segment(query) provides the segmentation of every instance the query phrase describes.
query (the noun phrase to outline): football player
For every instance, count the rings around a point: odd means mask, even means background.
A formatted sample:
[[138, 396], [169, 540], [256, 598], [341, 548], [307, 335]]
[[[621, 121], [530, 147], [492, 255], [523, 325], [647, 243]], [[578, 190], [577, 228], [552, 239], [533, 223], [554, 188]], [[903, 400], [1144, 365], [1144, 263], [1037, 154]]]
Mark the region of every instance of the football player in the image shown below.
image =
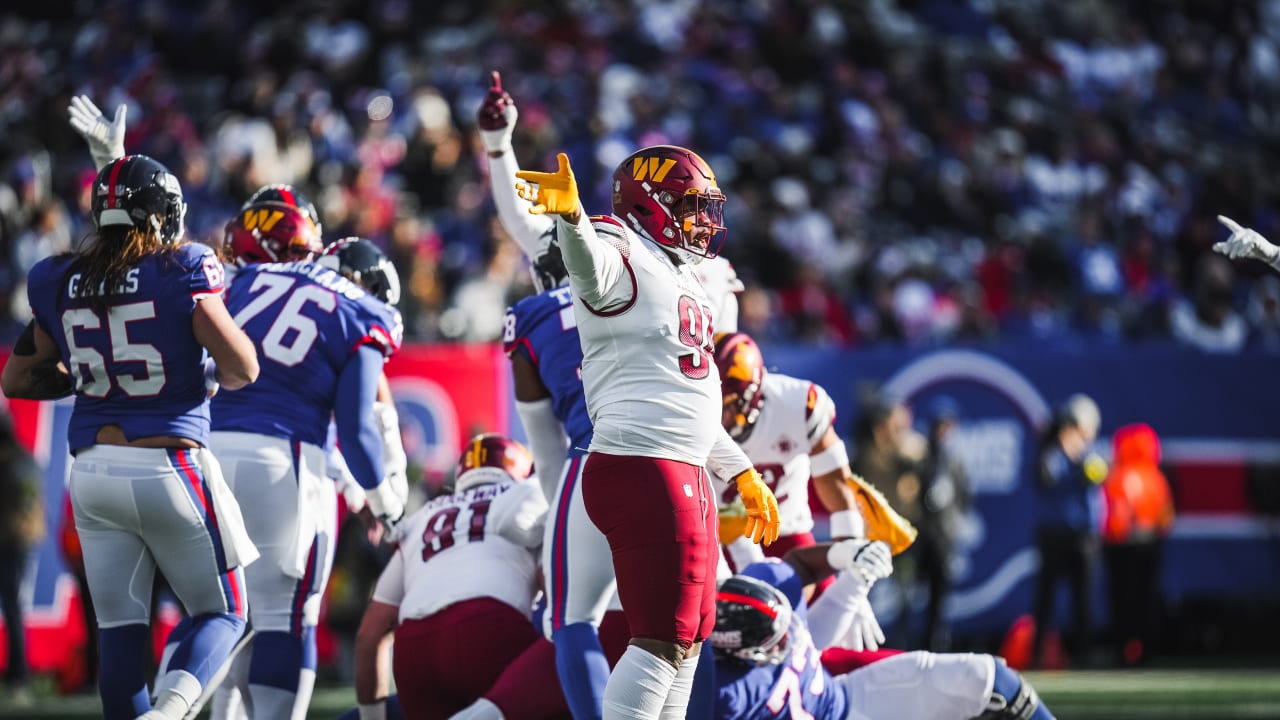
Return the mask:
[[606, 539], [590, 520], [582, 503], [581, 476], [592, 434], [581, 376], [582, 353], [567, 275], [555, 236], [555, 222], [546, 216], [528, 214], [529, 202], [517, 196], [514, 187], [516, 167], [509, 140], [518, 113], [494, 72], [493, 83], [477, 115], [482, 137], [489, 152], [492, 189], [503, 224], [529, 255], [535, 286], [541, 291], [509, 307], [504, 322], [503, 347], [511, 359], [518, 414], [527, 433], [544, 493], [552, 507], [542, 547], [543, 587], [547, 602], [543, 629], [554, 645], [558, 677], [576, 720], [599, 718], [610, 669], [597, 631], [603, 621], [626, 624], [617, 609], [612, 558]]
[[752, 564], [720, 586], [717, 596], [717, 622], [710, 640], [715, 652], [717, 688], [716, 717], [722, 720], [818, 718], [822, 720], [965, 720], [978, 717], [994, 720], [1052, 720], [1053, 716], [1026, 681], [1000, 659], [987, 654], [911, 652], [892, 655], [848, 673], [834, 676], [821, 663], [821, 651], [839, 632], [840, 618], [818, 607], [839, 590], [831, 587], [811, 610], [804, 599], [804, 587], [838, 570], [867, 586], [891, 573], [890, 554], [885, 543], [851, 539], [795, 548], [781, 561], [774, 558]]
[[404, 521], [400, 544], [379, 579], [357, 635], [356, 688], [361, 720], [384, 717], [390, 682], [383, 657], [394, 633], [392, 669], [404, 715], [413, 718], [446, 718], [458, 713], [467, 718], [545, 718], [566, 712], [556, 679], [552, 650], [528, 620], [537, 586], [537, 549], [542, 540], [548, 505], [536, 483], [528, 481], [534, 461], [524, 445], [494, 433], [472, 437], [462, 454], [450, 493], [435, 497]]
[[[549, 217], [527, 213], [528, 201], [522, 200], [514, 191], [516, 174], [520, 169], [512, 148], [512, 138], [519, 112], [510, 93], [502, 87], [500, 73], [492, 71], [490, 86], [477, 113], [477, 123], [488, 160], [491, 185], [500, 221], [533, 264], [535, 286], [541, 291], [555, 286], [541, 283], [536, 263], [554, 238], [555, 222]], [[737, 330], [738, 308], [737, 294], [745, 289], [728, 258], [719, 255], [704, 259], [693, 270], [705, 290], [717, 332], [733, 332]], [[554, 482], [557, 474], [539, 472], [543, 482]]]
[[320, 238], [302, 197], [290, 188], [281, 200], [262, 200], [249, 204], [228, 224], [223, 252], [238, 268], [226, 301], [238, 324], [256, 341], [264, 375], [251, 394], [214, 399], [212, 447], [227, 468], [228, 479], [246, 511], [246, 525], [265, 557], [248, 576], [251, 620], [256, 633], [247, 675], [249, 693], [243, 699], [251, 717], [305, 717], [314, 675], [314, 657], [306, 651], [314, 634], [331, 547], [332, 487], [322, 482], [327, 467], [323, 449], [330, 417], [334, 418], [343, 455], [352, 474], [364, 489], [373, 515], [392, 525], [403, 515], [403, 498], [386, 478], [383, 463], [383, 435], [373, 413], [385, 359], [398, 349], [402, 332], [399, 312], [331, 268], [312, 261], [321, 250]]
[[[178, 180], [164, 166], [147, 156], [120, 156], [104, 163], [93, 184], [92, 217], [97, 236], [80, 250], [44, 259], [29, 271], [28, 294], [35, 318], [17, 342], [0, 378], [6, 396], [47, 400], [75, 392], [76, 400], [68, 430], [68, 443], [74, 458], [69, 477], [69, 492], [99, 626], [100, 690], [105, 718], [182, 718], [244, 631], [247, 606], [242, 568], [258, 556], [213, 455], [205, 448], [210, 444], [209, 393], [215, 381], [229, 398], [259, 376], [259, 365], [252, 342], [235, 324], [222, 301], [225, 273], [213, 250], [200, 244], [181, 244], [186, 206]], [[164, 575], [193, 619], [192, 630], [175, 650], [169, 671], [159, 679], [156, 705], [152, 709], [144, 676], [150, 637], [150, 596], [157, 567]]]
[[[388, 257], [373, 242], [356, 237], [348, 237], [337, 240], [326, 247], [318, 263], [337, 271], [392, 308], [398, 305], [401, 293], [398, 272]], [[398, 413], [392, 399], [385, 373], [379, 379], [378, 395], [372, 408], [382, 436], [382, 454], [385, 476], [403, 503], [408, 497], [407, 458], [401, 437]], [[328, 474], [337, 484], [337, 488], [351, 512], [359, 514], [372, 531], [381, 528], [369, 509], [362, 488], [351, 473], [334, 441], [328, 445]], [[330, 432], [331, 439], [336, 440], [336, 433]]]
[[[762, 355], [755, 341], [744, 333], [718, 334], [714, 351], [722, 387], [722, 422], [729, 435], [740, 445], [774, 493], [779, 503], [781, 526], [779, 541], [766, 549], [764, 554], [780, 558], [793, 547], [815, 544], [809, 501], [810, 480], [819, 499], [830, 512], [830, 532], [833, 539], [864, 537], [888, 542], [895, 555], [906, 549], [918, 534], [912, 524], [893, 510], [880, 493], [851, 472], [845, 445], [834, 429], [836, 408], [827, 391], [812, 382], [766, 371]], [[721, 519], [721, 540], [735, 552], [742, 546], [733, 542], [741, 534], [741, 517], [728, 512]], [[717, 477], [716, 482], [722, 506], [731, 506], [736, 498], [736, 489]]]
[[723, 196], [708, 165], [692, 151], [669, 145], [639, 150], [620, 164], [613, 176], [613, 216], [589, 218], [583, 213], [568, 156], [561, 152], [556, 173], [518, 171], [520, 197], [532, 202], [529, 213], [557, 215], [556, 237], [570, 280], [574, 311], [583, 353], [582, 376], [593, 435], [581, 479], [584, 505], [591, 520], [609, 539], [620, 598], [632, 633], [631, 644], [612, 672], [603, 696], [603, 717], [656, 718], [663, 714], [686, 712], [701, 644], [714, 625], [714, 581], [719, 558], [716, 507], [704, 465], [736, 481], [748, 518], [747, 532], [756, 542], [773, 543], [778, 531], [777, 502], [747, 458], [718, 423], [719, 379], [712, 357], [712, 318], [706, 293], [691, 270], [701, 259], [717, 256], [723, 238]]

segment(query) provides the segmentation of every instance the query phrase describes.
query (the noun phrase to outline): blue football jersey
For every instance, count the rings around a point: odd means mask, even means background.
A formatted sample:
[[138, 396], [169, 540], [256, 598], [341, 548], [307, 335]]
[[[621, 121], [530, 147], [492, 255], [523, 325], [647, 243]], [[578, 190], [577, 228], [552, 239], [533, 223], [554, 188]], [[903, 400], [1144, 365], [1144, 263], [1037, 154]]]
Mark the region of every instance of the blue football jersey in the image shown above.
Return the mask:
[[[731, 658], [716, 657], [716, 717], [722, 720], [809, 720], [813, 718], [829, 720], [843, 720], [847, 717], [848, 699], [843, 686], [832, 681], [832, 677], [821, 664], [821, 651], [814, 646], [806, 624], [805, 602], [801, 598], [792, 617], [788, 640], [788, 653], [778, 665], [752, 666]], [[800, 582], [791, 565], [774, 560], [754, 563], [745, 569], [744, 574], [769, 583], [789, 596]]]
[[569, 286], [552, 289], [523, 299], [508, 309], [504, 324], [503, 348], [507, 354], [521, 353], [533, 364], [552, 399], [553, 409], [570, 439], [570, 450], [589, 448], [592, 437], [592, 426], [588, 416], [581, 376], [582, 351]]
[[323, 446], [338, 389], [338, 380], [348, 360], [363, 345], [372, 344], [389, 357], [398, 349], [403, 331], [399, 312], [364, 291], [360, 286], [328, 268], [309, 262], [252, 264], [238, 270], [227, 292], [227, 307], [236, 322], [256, 344], [261, 371], [257, 381], [241, 390], [217, 394], [212, 403], [213, 430], [263, 434]]
[[61, 255], [41, 260], [28, 274], [28, 296], [37, 324], [58, 343], [62, 361], [74, 379], [76, 399], [68, 431], [69, 448], [73, 451], [93, 444], [99, 427], [109, 424], [119, 425], [128, 439], [157, 435], [175, 435], [206, 444], [210, 427], [209, 406], [202, 373], [206, 352], [193, 335], [192, 314], [199, 298], [223, 292], [225, 272], [210, 246], [186, 244], [148, 256], [123, 276], [117, 287], [108, 289], [108, 311], [96, 310], [89, 301], [104, 290], [81, 287], [81, 273], [73, 271], [74, 255]]

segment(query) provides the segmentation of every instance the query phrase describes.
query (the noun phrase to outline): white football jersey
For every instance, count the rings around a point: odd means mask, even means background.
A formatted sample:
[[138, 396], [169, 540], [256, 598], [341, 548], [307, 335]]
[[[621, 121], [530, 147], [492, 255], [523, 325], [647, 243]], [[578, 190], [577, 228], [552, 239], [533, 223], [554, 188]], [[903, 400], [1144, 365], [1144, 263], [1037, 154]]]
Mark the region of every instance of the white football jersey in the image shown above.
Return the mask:
[[744, 290], [744, 286], [730, 262], [722, 256], [700, 262], [694, 267], [694, 271], [705, 291], [710, 302], [714, 319], [714, 333], [738, 332], [738, 303], [736, 294]]
[[[778, 501], [781, 524], [780, 535], [785, 536], [812, 531], [814, 524], [809, 505], [809, 486], [811, 472], [809, 451], [834, 424], [836, 411], [834, 403], [826, 391], [816, 384], [776, 373], [767, 373], [762, 384], [763, 401], [757, 421], [747, 439], [739, 443], [763, 479], [773, 490]], [[722, 504], [734, 501], [737, 494], [736, 486], [717, 476], [712, 480]]]
[[[572, 283], [578, 279], [574, 272], [609, 279], [600, 293], [603, 301], [592, 307], [582, 297], [584, 293], [574, 282], [574, 310], [583, 351], [582, 376], [588, 409], [595, 433], [590, 450], [613, 454], [663, 458], [704, 466], [720, 429], [721, 397], [718, 371], [713, 360], [712, 312], [707, 295], [688, 264], [676, 265], [660, 247], [637, 237], [615, 218], [591, 218], [595, 236], [588, 243], [596, 268], [574, 268], [572, 253], [565, 253]], [[612, 244], [612, 248], [602, 247], [597, 240]]]
[[537, 547], [541, 543], [548, 506], [537, 481], [505, 481], [476, 486], [463, 492], [431, 500], [406, 520], [398, 549], [380, 577], [374, 593], [374, 600], [399, 606], [399, 622], [427, 617], [454, 603], [481, 597], [496, 598], [523, 613], [530, 613], [537, 584]]

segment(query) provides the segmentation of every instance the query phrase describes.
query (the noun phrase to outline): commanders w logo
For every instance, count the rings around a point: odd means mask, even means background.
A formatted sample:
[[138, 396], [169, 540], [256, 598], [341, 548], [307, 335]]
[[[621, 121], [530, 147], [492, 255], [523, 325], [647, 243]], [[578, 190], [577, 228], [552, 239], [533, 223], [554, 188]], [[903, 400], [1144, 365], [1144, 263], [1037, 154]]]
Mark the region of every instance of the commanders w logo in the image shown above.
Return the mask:
[[670, 158], [664, 160], [656, 157], [645, 158], [641, 157], [635, 159], [633, 163], [633, 179], [640, 181], [650, 178], [655, 182], [662, 182], [676, 163], [676, 159]]
[[264, 231], [269, 232], [273, 227], [284, 215], [282, 211], [274, 209], [251, 209], [244, 212], [243, 224], [247, 229], [252, 230], [259, 228]]

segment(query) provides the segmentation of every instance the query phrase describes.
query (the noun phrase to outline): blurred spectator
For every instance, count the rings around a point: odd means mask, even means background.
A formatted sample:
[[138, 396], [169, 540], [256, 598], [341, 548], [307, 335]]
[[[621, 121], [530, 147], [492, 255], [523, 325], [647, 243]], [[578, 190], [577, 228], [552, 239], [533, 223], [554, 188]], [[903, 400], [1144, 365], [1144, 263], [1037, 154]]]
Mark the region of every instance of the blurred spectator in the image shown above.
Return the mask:
[[952, 432], [960, 418], [960, 406], [950, 396], [939, 396], [930, 403], [925, 413], [928, 426], [926, 455], [918, 470], [922, 494], [920, 519], [917, 525], [919, 535], [909, 552], [917, 556], [919, 574], [929, 587], [923, 642], [912, 646], [936, 652], [946, 652], [949, 645], [949, 635], [944, 616], [946, 600], [952, 585], [951, 558], [954, 542], [960, 533], [972, 503], [966, 471], [949, 444]]
[[[917, 472], [926, 452], [926, 439], [912, 428], [912, 412], [902, 401], [874, 393], [863, 399], [862, 406], [854, 431], [854, 450], [850, 465], [851, 470], [882, 493], [893, 508], [918, 527], [923, 515], [920, 477]], [[910, 599], [918, 562], [914, 553], [909, 551], [895, 558], [894, 581], [885, 586], [894, 588], [902, 622], [897, 623], [888, 647], [905, 647], [909, 646], [907, 622], [911, 607]]]
[[33, 551], [43, 540], [46, 528], [44, 506], [41, 488], [42, 475], [34, 460], [19, 443], [14, 433], [12, 418], [7, 412], [0, 412], [0, 597], [7, 639], [7, 668], [4, 681], [8, 702], [15, 706], [25, 706], [33, 703], [25, 638], [25, 609], [30, 600], [26, 585], [35, 578], [29, 577], [28, 569], [33, 567]]
[[[190, 237], [216, 244], [226, 215], [263, 182], [292, 182], [319, 202], [328, 239], [357, 233], [417, 258], [403, 305], [410, 340], [448, 340], [442, 301], [490, 271], [486, 222], [494, 210], [477, 189], [483, 169], [471, 120], [492, 66], [527, 100], [514, 143], [531, 166], [549, 165], [548, 148], [568, 147], [593, 208], [607, 203], [609, 170], [642, 143], [673, 142], [706, 147], [726, 195], [735, 264], [768, 298], [752, 321], [775, 339], [832, 344], [1022, 338], [1041, 343], [1178, 337], [1225, 352], [1238, 350], [1230, 314], [1244, 311], [1255, 276], [1232, 278], [1225, 310], [1174, 300], [1199, 296], [1196, 266], [1216, 237], [1216, 212], [1249, 221], [1265, 234], [1277, 231], [1268, 168], [1280, 163], [1280, 62], [1273, 6], [1169, 0], [1154, 11], [1145, 3], [1029, 3], [1012, 0], [794, 4], [743, 9], [728, 0], [695, 0], [639, 8], [630, 3], [581, 3], [553, 9], [453, 1], [280, 7], [221, 0], [194, 14], [178, 5], [131, 1], [71, 4], [56, 22], [25, 6], [0, 17], [0, 127], [9, 141], [0, 153], [0, 296], [0, 340], [27, 311], [18, 286], [31, 262], [85, 235], [75, 209], [85, 151], [65, 125], [66, 97], [83, 91], [107, 108], [129, 106], [128, 150], [153, 154], [178, 171], [190, 203]], [[424, 254], [388, 236], [409, 216], [426, 228]], [[982, 292], [953, 291], [973, 278]], [[530, 290], [507, 280], [506, 296]]]
[[1064, 633], [1064, 644], [1076, 663], [1088, 666], [1092, 647], [1092, 578], [1098, 553], [1102, 503], [1099, 485], [1105, 478], [1105, 463], [1091, 450], [1100, 425], [1100, 414], [1096, 403], [1086, 395], [1078, 394], [1067, 399], [1057, 410], [1043, 436], [1035, 486], [1037, 491], [1036, 522], [1036, 541], [1040, 557], [1040, 567], [1035, 586], [1034, 610], [1035, 628], [1032, 663], [1040, 665], [1046, 636], [1054, 623], [1058, 581], [1065, 576], [1071, 597], [1072, 621], [1069, 633]]
[[1280, 278], [1268, 274], [1260, 278], [1249, 297], [1248, 310], [1248, 317], [1251, 328], [1250, 344], [1270, 354], [1280, 354]]
[[1118, 655], [1126, 666], [1147, 660], [1163, 614], [1160, 599], [1160, 570], [1163, 554], [1163, 541], [1172, 527], [1174, 511], [1171, 489], [1159, 467], [1160, 449], [1158, 436], [1149, 425], [1137, 424], [1118, 428], [1113, 437], [1113, 463], [1103, 487], [1106, 509], [1103, 536], [1110, 600], [1112, 635]]
[[1247, 328], [1243, 317], [1232, 308], [1234, 270], [1230, 261], [1221, 256], [1211, 254], [1201, 257], [1196, 269], [1194, 294], [1191, 298], [1177, 301], [1171, 311], [1171, 328], [1174, 339], [1208, 353], [1231, 353], [1239, 351], [1247, 341]]

